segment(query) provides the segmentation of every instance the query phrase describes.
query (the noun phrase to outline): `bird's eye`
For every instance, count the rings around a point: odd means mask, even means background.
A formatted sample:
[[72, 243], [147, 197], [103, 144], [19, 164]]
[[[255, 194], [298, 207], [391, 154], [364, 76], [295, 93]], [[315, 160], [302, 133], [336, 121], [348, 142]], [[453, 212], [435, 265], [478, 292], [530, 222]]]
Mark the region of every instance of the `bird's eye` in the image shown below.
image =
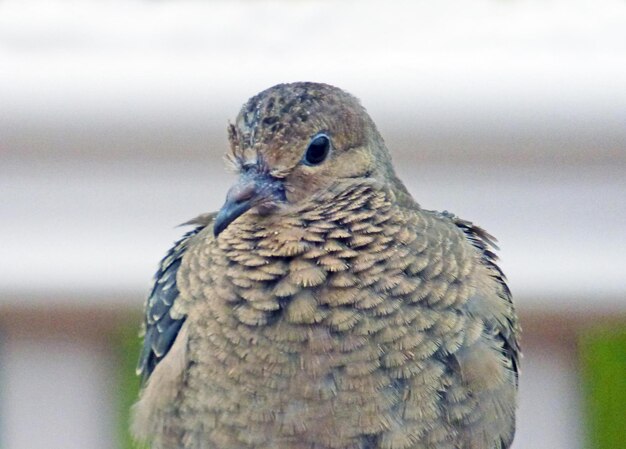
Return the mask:
[[324, 161], [327, 157], [330, 151], [330, 140], [328, 136], [324, 134], [318, 134], [310, 142], [303, 159], [303, 162], [307, 165], [311, 166], [318, 165]]

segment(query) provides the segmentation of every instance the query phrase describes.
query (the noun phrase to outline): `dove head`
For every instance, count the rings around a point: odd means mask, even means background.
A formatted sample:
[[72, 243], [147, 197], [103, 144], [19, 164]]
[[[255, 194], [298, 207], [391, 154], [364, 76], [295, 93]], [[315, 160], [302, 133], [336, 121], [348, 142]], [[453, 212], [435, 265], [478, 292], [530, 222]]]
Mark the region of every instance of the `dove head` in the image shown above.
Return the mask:
[[243, 106], [234, 123], [229, 125], [230, 150], [227, 159], [239, 175], [239, 180], [230, 190], [214, 224], [214, 232], [216, 236], [238, 217], [251, 209], [263, 215], [277, 209], [295, 205], [340, 183], [347, 185], [367, 179], [382, 182], [395, 178], [388, 151], [372, 120], [356, 98], [333, 86], [315, 83], [293, 83], [274, 86], [254, 96]]

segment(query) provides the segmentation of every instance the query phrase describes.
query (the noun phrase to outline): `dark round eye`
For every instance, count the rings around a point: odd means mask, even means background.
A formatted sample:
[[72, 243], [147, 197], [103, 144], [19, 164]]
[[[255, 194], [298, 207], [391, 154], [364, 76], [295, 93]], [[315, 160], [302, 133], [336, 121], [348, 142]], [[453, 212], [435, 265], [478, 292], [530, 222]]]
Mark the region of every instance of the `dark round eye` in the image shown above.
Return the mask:
[[312, 166], [317, 165], [323, 162], [327, 157], [330, 151], [330, 141], [329, 137], [324, 134], [318, 134], [311, 140], [304, 156], [303, 161], [306, 165]]

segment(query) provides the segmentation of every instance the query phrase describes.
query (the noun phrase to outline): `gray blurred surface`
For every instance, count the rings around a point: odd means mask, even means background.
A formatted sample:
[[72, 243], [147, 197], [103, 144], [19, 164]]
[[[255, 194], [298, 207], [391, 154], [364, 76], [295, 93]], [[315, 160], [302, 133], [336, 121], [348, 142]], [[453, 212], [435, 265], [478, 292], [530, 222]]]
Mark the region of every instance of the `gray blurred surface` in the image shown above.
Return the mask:
[[3, 339], [0, 355], [2, 362], [0, 393], [2, 397], [0, 404], [2, 447], [13, 449], [53, 448], [80, 449], [111, 449], [115, 447], [114, 408], [111, 398], [114, 393], [115, 370], [110, 353], [106, 349], [82, 340], [52, 335], [45, 339], [13, 338]]
[[447, 162], [451, 159], [490, 161], [527, 161], [550, 165], [625, 161], [626, 115], [626, 5], [620, 0], [602, 0], [601, 5], [583, 0], [549, 2], [478, 0], [467, 6], [451, 0], [435, 2], [419, 1], [189, 1], [28, 1], [6, 0], [0, 4], [0, 120], [1, 150], [13, 156], [56, 157], [77, 158], [169, 158], [203, 156], [207, 144], [218, 142], [227, 119], [233, 118], [242, 102], [260, 90], [280, 82], [304, 80], [323, 81], [346, 88], [362, 99], [396, 151], [412, 151], [418, 143], [422, 160]]
[[[66, 293], [107, 291], [117, 293], [146, 289], [156, 264], [171, 242], [185, 231], [174, 227], [201, 213], [218, 209], [234, 176], [226, 174], [220, 159], [208, 154], [205, 158], [193, 161], [50, 162], [11, 163], [0, 168], [0, 189], [6, 198], [0, 213], [0, 233], [5, 257], [0, 258], [0, 291], [16, 293]], [[481, 225], [500, 239], [502, 263], [521, 307], [536, 307], [556, 310], [622, 312], [626, 311], [623, 251], [626, 246], [626, 177], [622, 166], [579, 166], [545, 167], [509, 165], [427, 165], [401, 156], [396, 158], [397, 169], [413, 194], [425, 208], [447, 210]]]

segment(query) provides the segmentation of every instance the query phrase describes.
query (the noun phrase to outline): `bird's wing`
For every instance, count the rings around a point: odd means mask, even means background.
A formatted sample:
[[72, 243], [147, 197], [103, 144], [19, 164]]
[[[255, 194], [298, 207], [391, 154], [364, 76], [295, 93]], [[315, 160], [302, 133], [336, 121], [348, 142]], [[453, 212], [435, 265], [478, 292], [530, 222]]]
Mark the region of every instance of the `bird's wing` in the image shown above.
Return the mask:
[[173, 314], [173, 306], [179, 297], [180, 292], [177, 283], [177, 274], [184, 255], [192, 238], [213, 221], [214, 214], [207, 214], [184, 224], [193, 224], [197, 227], [184, 235], [180, 240], [176, 242], [163, 259], [155, 276], [154, 284], [145, 306], [144, 327], [144, 341], [137, 367], [137, 373], [145, 384], [157, 365], [167, 354], [172, 347], [177, 336], [185, 320], [186, 315]]
[[[461, 349], [453, 357], [458, 365], [459, 386], [468, 397], [478, 400], [475, 405], [468, 408], [472, 410], [472, 415], [453, 423], [465, 441], [472, 441], [472, 447], [489, 448], [485, 435], [496, 433], [500, 437], [495, 449], [505, 449], [511, 446], [515, 428], [514, 418], [519, 369], [520, 350], [518, 337], [519, 329], [510, 291], [507, 285], [505, 276], [498, 266], [495, 239], [481, 228], [469, 222], [453, 217], [454, 224], [463, 231], [466, 238], [479, 252], [480, 262], [485, 268], [477, 273], [476, 292], [465, 304], [465, 313], [474, 320], [481, 321], [483, 330], [480, 338], [470, 345]], [[449, 399], [456, 404], [458, 398]]]
[[[464, 233], [472, 245], [480, 251], [482, 263], [487, 267], [490, 276], [496, 284], [496, 292], [499, 302], [503, 300], [506, 304], [504, 312], [500, 314], [498, 309], [489, 311], [482, 311], [482, 316], [486, 321], [486, 325], [496, 338], [502, 341], [504, 354], [511, 364], [511, 368], [516, 373], [516, 379], [519, 374], [519, 364], [520, 354], [519, 335], [520, 331], [513, 305], [511, 292], [508, 286], [506, 277], [497, 264], [498, 257], [495, 251], [499, 250], [495, 238], [483, 229], [467, 221], [455, 217], [454, 222]], [[473, 307], [483, 305], [470, 302], [468, 305], [471, 313]]]

